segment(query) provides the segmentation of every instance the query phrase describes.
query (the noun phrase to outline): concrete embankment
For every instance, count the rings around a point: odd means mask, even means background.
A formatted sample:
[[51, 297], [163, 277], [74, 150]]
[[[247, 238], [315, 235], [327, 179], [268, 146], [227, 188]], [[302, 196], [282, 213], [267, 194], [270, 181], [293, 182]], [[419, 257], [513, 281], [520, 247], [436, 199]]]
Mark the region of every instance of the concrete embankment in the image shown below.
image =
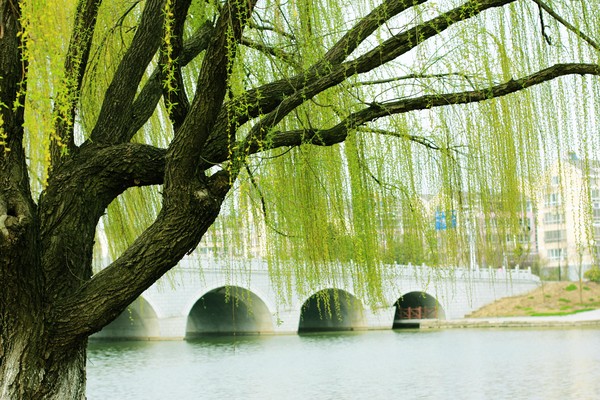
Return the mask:
[[563, 316], [518, 317], [480, 318], [473, 318], [442, 320], [421, 320], [419, 325], [421, 329], [438, 329], [461, 328], [532, 328], [555, 327], [565, 328], [572, 327], [600, 327], [600, 309]]

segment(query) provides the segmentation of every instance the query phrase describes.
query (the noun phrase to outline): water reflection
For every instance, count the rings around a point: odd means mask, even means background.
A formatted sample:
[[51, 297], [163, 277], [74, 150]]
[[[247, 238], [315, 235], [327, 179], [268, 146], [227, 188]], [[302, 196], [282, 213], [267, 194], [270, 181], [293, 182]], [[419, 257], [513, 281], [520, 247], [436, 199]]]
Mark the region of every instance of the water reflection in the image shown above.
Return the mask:
[[385, 399], [393, 397], [407, 399], [555, 399], [564, 398], [595, 399], [600, 390], [600, 329], [572, 330], [487, 330], [401, 331], [322, 333], [282, 336], [257, 336], [211, 337], [182, 342], [94, 342], [90, 344], [88, 370], [88, 396], [89, 400], [110, 398], [147, 399]]

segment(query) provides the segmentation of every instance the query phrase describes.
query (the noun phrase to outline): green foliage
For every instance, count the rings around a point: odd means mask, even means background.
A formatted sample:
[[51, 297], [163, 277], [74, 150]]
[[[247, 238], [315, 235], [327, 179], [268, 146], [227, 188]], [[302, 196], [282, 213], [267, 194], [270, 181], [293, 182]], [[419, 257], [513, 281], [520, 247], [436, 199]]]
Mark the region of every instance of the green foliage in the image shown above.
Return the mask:
[[584, 275], [585, 278], [593, 282], [600, 282], [600, 268], [597, 266], [595, 266], [585, 272]]
[[570, 284], [564, 288], [564, 290], [569, 291], [573, 291], [578, 289], [578, 286], [575, 284]]
[[174, 19], [173, 4], [172, 0], [166, 0], [164, 7], [165, 22], [164, 24], [165, 28], [163, 36], [163, 53], [165, 60], [162, 68], [163, 80], [163, 88], [167, 95], [165, 98], [165, 106], [167, 114], [171, 115], [173, 108], [176, 104], [173, 104], [170, 100], [170, 96], [177, 91], [175, 80], [175, 65], [176, 60], [173, 57], [173, 49], [172, 42], [174, 34], [173, 29]]

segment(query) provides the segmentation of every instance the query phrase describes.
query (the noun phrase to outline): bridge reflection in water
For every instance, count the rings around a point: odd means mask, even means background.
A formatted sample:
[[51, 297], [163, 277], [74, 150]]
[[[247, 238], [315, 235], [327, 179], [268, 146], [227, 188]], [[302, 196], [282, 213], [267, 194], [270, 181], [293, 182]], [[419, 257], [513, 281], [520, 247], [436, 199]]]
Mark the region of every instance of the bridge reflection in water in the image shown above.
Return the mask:
[[367, 301], [356, 295], [350, 283], [324, 284], [310, 295], [293, 294], [284, 296], [272, 285], [266, 263], [258, 261], [247, 262], [237, 267], [211, 260], [190, 258], [181, 262], [167, 282], [159, 282], [146, 291], [119, 317], [92, 338], [118, 338], [151, 340], [191, 338], [208, 335], [242, 335], [292, 333], [301, 332], [387, 329], [418, 326], [420, 320], [432, 318], [445, 319], [460, 318], [472, 311], [501, 297], [516, 295], [532, 290], [540, 284], [539, 279], [528, 270], [463, 269], [459, 268], [441, 270], [422, 266], [389, 266], [394, 272], [386, 282], [384, 304], [375, 309], [367, 307]]

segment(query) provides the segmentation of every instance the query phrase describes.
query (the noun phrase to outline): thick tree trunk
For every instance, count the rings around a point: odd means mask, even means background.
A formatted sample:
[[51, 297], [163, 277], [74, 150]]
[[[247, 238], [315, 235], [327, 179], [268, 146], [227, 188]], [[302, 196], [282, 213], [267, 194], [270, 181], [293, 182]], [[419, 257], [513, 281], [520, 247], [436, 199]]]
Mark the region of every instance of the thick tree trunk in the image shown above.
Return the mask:
[[84, 337], [75, 340], [71, 337], [68, 343], [63, 342], [54, 330], [49, 314], [52, 305], [46, 294], [41, 266], [39, 228], [33, 205], [24, 204], [14, 208], [24, 210], [23, 214], [16, 212], [6, 227], [8, 234], [3, 234], [0, 238], [0, 281], [3, 285], [0, 291], [0, 399], [14, 400], [43, 399], [85, 399], [85, 358], [87, 341]]
[[86, 351], [87, 339], [83, 340], [76, 345], [66, 349], [56, 346], [50, 348], [45, 336], [40, 332], [40, 328], [31, 327], [31, 330], [23, 330], [13, 335], [7, 347], [0, 370], [0, 398], [10, 400], [44, 400], [85, 399], [85, 389], [86, 381], [85, 377]]
[[[85, 358], [87, 341], [85, 337], [64, 343], [54, 330], [49, 314], [53, 304], [48, 299], [43, 277], [39, 233], [39, 225], [33, 204], [22, 204], [14, 209], [24, 210], [7, 219], [6, 234], [0, 234], [0, 281], [2, 285], [0, 292], [0, 400], [55, 399], [85, 399]], [[9, 199], [7, 203], [17, 203], [10, 197], [4, 197]]]

